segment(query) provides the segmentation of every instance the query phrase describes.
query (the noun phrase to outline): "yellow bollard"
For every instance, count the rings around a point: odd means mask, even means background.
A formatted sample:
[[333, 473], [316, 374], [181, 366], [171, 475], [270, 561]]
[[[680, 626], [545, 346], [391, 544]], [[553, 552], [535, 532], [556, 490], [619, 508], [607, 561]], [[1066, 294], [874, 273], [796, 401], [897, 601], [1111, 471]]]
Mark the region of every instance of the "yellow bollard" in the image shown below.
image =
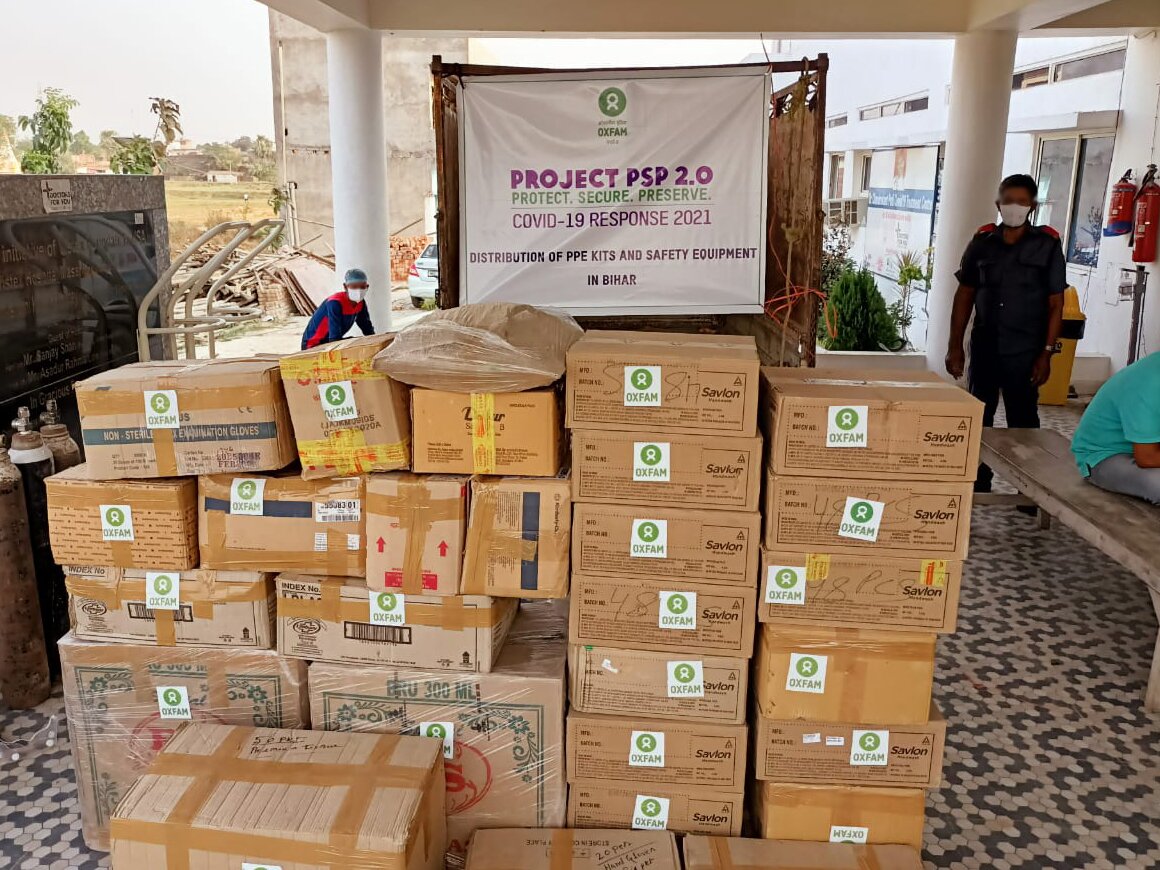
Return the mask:
[[1080, 307], [1077, 288], [1069, 287], [1065, 289], [1063, 320], [1063, 325], [1056, 353], [1052, 358], [1050, 378], [1039, 390], [1039, 405], [1065, 405], [1067, 400], [1078, 340], [1083, 337], [1086, 319]]

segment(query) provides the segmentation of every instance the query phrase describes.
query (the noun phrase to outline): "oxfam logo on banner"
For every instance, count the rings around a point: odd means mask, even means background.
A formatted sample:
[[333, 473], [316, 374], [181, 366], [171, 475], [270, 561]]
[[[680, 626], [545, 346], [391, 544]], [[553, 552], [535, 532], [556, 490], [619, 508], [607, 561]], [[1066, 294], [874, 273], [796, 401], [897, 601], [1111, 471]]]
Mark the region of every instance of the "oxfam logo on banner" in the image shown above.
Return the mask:
[[129, 541], [134, 540], [134, 533], [131, 507], [127, 505], [99, 505], [102, 534], [102, 539], [106, 541]]
[[661, 591], [658, 595], [660, 603], [658, 626], [663, 629], [696, 629], [697, 609], [697, 592], [683, 592]]
[[352, 381], [344, 381], [318, 384], [322, 410], [327, 420], [332, 422], [349, 420], [357, 417], [357, 409], [354, 399]]
[[405, 597], [402, 593], [382, 592], [371, 592], [369, 596], [370, 610], [370, 623], [377, 625], [403, 625], [405, 621]]
[[627, 106], [627, 100], [624, 92], [618, 87], [609, 87], [601, 92], [598, 99], [599, 110], [606, 116], [612, 118], [619, 116], [624, 112]]
[[635, 366], [624, 366], [624, 407], [656, 407], [662, 404], [659, 386], [661, 379], [661, 366]]
[[819, 694], [824, 694], [828, 657], [797, 653], [791, 653], [790, 658], [785, 689], [789, 691]]
[[767, 571], [767, 581], [765, 591], [765, 602], [769, 604], [792, 605], [800, 606], [806, 604], [806, 572], [804, 567], [776, 565], [770, 565]]
[[842, 519], [838, 531], [838, 536], [875, 543], [878, 537], [885, 503], [854, 497], [847, 497]]

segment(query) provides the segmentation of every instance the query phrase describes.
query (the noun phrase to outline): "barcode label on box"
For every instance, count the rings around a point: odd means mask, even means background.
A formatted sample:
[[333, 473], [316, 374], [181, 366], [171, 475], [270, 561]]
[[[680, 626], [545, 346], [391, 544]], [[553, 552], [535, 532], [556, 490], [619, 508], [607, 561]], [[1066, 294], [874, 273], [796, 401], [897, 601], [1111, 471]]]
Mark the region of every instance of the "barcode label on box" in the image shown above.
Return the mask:
[[361, 518], [361, 501], [356, 499], [347, 499], [345, 500], [333, 500], [315, 503], [315, 521], [320, 522], [359, 522]]

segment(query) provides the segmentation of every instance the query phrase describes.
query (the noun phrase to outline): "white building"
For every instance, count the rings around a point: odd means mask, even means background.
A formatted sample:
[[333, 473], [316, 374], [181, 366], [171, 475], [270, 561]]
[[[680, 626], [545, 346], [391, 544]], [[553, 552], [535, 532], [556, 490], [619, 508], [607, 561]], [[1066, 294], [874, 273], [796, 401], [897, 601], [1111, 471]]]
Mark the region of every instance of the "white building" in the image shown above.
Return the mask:
[[[1155, 33], [1141, 37], [1025, 38], [1017, 46], [1002, 174], [1029, 173], [1039, 181], [1041, 206], [1035, 220], [1053, 226], [1062, 235], [1070, 283], [1077, 288], [1088, 322], [1080, 353], [1107, 357], [1114, 369], [1126, 363], [1132, 301], [1120, 297], [1121, 268], [1132, 267], [1125, 237], [1101, 239], [1108, 190], [1129, 167], [1138, 176], [1156, 157], [1147, 133], [1133, 136], [1122, 130], [1125, 71], [1131, 43], [1156, 40]], [[850, 255], [875, 272], [888, 303], [898, 298], [896, 257], [905, 250], [923, 255], [934, 245], [943, 149], [947, 133], [953, 45], [949, 40], [836, 42], [826, 46], [831, 58], [827, 111], [825, 195], [831, 220], [848, 224], [853, 244]], [[908, 334], [916, 348], [926, 348], [926, 293], [913, 296], [916, 319]], [[1144, 350], [1160, 350], [1160, 327], [1155, 306], [1147, 306], [1142, 334]], [[818, 50], [815, 44], [793, 44], [793, 54]], [[979, 178], [978, 184], [993, 189], [999, 179]], [[1149, 71], [1137, 69], [1135, 75], [1146, 77]]]

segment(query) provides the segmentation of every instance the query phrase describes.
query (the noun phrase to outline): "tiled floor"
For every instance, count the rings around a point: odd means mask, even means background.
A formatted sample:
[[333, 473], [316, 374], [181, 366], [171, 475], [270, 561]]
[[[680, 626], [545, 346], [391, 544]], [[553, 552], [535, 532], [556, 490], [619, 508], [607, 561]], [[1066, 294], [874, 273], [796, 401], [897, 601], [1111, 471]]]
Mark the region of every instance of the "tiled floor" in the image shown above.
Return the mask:
[[[926, 867], [952, 870], [1074, 868], [1141, 870], [1160, 867], [1160, 714], [1146, 715], [1140, 703], [1158, 627], [1146, 591], [1140, 582], [1060, 526], [1041, 532], [1033, 519], [1005, 507], [977, 508], [957, 634], [940, 640], [936, 697], [950, 725], [944, 787], [927, 795]], [[0, 868], [108, 867], [107, 858], [85, 850], [81, 842], [67, 736], [63, 727], [54, 747], [22, 751], [20, 760], [0, 759]], [[37, 711], [17, 714], [0, 712], [0, 726], [7, 741], [36, 731], [50, 714], [62, 714], [58, 697]], [[1073, 411], [1050, 411], [1045, 422], [1066, 432], [1074, 426]]]

